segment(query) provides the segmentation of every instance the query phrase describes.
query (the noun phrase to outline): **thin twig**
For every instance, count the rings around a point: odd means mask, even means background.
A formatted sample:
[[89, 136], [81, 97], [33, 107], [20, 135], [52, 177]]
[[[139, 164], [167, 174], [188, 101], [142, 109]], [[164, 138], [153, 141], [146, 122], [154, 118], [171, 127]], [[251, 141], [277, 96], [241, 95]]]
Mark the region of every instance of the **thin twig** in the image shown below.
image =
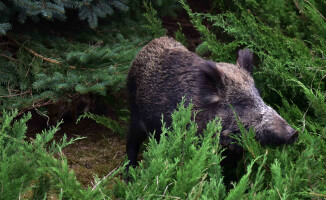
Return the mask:
[[31, 92], [32, 91], [27, 91], [22, 93], [10, 95], [4, 96], [0, 96], [0, 97], [5, 98], [10, 98], [16, 96], [21, 96], [26, 94], [30, 94]]
[[[246, 143], [246, 146], [251, 154], [252, 154], [255, 159], [256, 159], [256, 156], [255, 155], [248, 145]], [[264, 168], [268, 171], [270, 171], [269, 167], [265, 165], [264, 164]]]
[[302, 11], [299, 6], [298, 3], [298, 1], [294, 1], [295, 6], [296, 6], [299, 11], [299, 13], [302, 13]]
[[325, 70], [326, 66], [322, 66], [320, 67], [307, 67], [307, 69], [315, 70], [319, 70], [323, 68], [324, 68]]
[[[48, 58], [39, 54], [32, 50], [26, 47], [22, 47], [24, 48], [31, 53], [36, 56], [39, 57], [43, 60], [54, 63], [58, 64], [62, 62], [54, 59]], [[10, 38], [15, 44], [21, 46], [21, 44], [16, 40], [12, 38]]]
[[97, 48], [98, 47], [103, 44], [103, 41], [100, 41], [98, 42], [85, 51], [83, 52], [86, 53]]
[[280, 193], [278, 189], [276, 187], [276, 190], [281, 200], [282, 200], [281, 194]]
[[[164, 22], [165, 25], [175, 26], [179, 25], [177, 23], [173, 22]], [[191, 24], [181, 23], [179, 24], [183, 27], [191, 27], [192, 29], [193, 25]]]
[[319, 10], [314, 7], [309, 1], [305, 0], [304, 1], [311, 5], [311, 8], [312, 6], [325, 21], [326, 21], [326, 19], [319, 11]]
[[305, 117], [311, 105], [311, 103], [309, 103], [309, 105], [302, 118], [303, 122], [303, 125], [302, 132], [304, 132], [306, 123], [305, 124], [305, 120], [306, 122]]
[[318, 85], [319, 88], [321, 84], [323, 79], [326, 77], [326, 75], [324, 75], [321, 79]]
[[1, 136], [12, 140], [17, 143], [22, 144], [24, 144], [24, 142], [15, 138], [8, 135], [3, 135]]
[[108, 177], [120, 167], [120, 165], [118, 166], [114, 169], [108, 174], [104, 177], [98, 182], [93, 186], [92, 191], [95, 190], [98, 185], [104, 180]]
[[[326, 19], [319, 11], [319, 10], [314, 7], [309, 1], [305, 0], [304, 1], [309, 4], [312, 8], [316, 10], [321, 17], [326, 21]], [[296, 6], [299, 11], [299, 13], [301, 13], [305, 18], [305, 14], [304, 16], [303, 12], [299, 6], [298, 1], [294, 1], [295, 6]]]
[[62, 62], [54, 59], [53, 59], [45, 57], [26, 47], [23, 47], [34, 55], [41, 58], [43, 60], [53, 63], [58, 64]]
[[246, 146], [251, 154], [252, 154], [255, 159], [256, 159], [256, 157], [253, 152], [247, 144], [246, 145]]
[[169, 186], [175, 182], [171, 182], [171, 183], [167, 185], [163, 193], [164, 196]]
[[10, 80], [8, 80], [7, 88], [9, 96], [10, 94], [11, 96], [10, 84]]
[[[39, 101], [35, 101], [31, 107], [27, 108], [21, 110], [17, 115], [18, 116], [24, 113], [26, 112], [24, 111], [26, 111], [40, 107], [41, 107], [52, 104], [54, 103], [50, 100], [49, 100], [45, 102], [43, 101], [45, 100], [37, 100]], [[31, 95], [33, 94], [31, 93], [30, 93]], [[39, 104], [34, 104], [37, 103]]]
[[16, 59], [11, 57], [4, 54], [0, 54], [0, 56], [2, 56], [12, 61], [16, 61]]
[[314, 192], [308, 194], [318, 196], [322, 197], [326, 197], [326, 195], [322, 194], [312, 193]]
[[155, 196], [167, 198], [176, 199], [180, 199], [182, 198], [174, 196], [160, 195], [155, 195]]
[[[60, 61], [50, 58], [48, 58], [38, 53], [37, 53], [31, 49], [27, 48], [28, 47], [23, 47], [24, 43], [22, 46], [19, 42], [12, 38], [8, 38], [10, 39], [17, 45], [22, 47], [37, 57], [41, 58], [41, 59], [52, 63], [59, 64], [63, 62], [61, 61]], [[76, 69], [76, 67], [74, 66], [68, 66], [72, 69]], [[0, 55], [4, 56], [1, 54], [0, 54]]]

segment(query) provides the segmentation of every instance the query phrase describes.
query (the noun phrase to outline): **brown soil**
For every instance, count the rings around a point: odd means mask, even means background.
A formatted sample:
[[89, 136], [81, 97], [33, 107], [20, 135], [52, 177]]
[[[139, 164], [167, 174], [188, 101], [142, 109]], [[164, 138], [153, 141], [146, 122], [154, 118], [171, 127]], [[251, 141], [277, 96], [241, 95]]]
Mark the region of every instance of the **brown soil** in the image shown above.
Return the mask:
[[[113, 132], [109, 129], [89, 119], [83, 119], [77, 125], [73, 122], [69, 122], [60, 126], [61, 129], [55, 134], [55, 140], [59, 141], [65, 133], [68, 139], [79, 137], [85, 137], [84, 139], [78, 140], [64, 148], [63, 152], [67, 159], [71, 169], [75, 172], [78, 182], [79, 180], [84, 187], [91, 186], [94, 181], [94, 176], [103, 177], [122, 164], [125, 158], [125, 139], [119, 135]], [[40, 132], [47, 127], [43, 126], [46, 124], [46, 120], [35, 113], [32, 113], [33, 117], [28, 123], [28, 127], [27, 136], [31, 137], [35, 137], [35, 134]]]
[[94, 180], [93, 176], [103, 177], [113, 170], [118, 166], [122, 164], [125, 158], [125, 139], [103, 126], [98, 124], [92, 120], [85, 119], [79, 122], [76, 126], [64, 127], [61, 132], [69, 133], [71, 135], [82, 137], [87, 137], [77, 141], [73, 144], [66, 147], [63, 151], [68, 160], [70, 167], [75, 171], [77, 179], [85, 186], [90, 185]]

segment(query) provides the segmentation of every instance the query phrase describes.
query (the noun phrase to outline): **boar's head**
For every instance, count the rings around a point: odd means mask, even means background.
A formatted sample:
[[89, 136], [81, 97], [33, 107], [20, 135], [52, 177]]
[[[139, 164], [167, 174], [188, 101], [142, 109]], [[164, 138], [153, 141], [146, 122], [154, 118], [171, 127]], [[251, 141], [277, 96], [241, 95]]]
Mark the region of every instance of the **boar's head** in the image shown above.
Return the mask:
[[200, 64], [197, 79], [200, 93], [199, 97], [200, 107], [203, 111], [198, 113], [199, 123], [200, 124], [201, 119], [211, 119], [215, 116], [221, 116], [223, 129], [220, 137], [225, 137], [232, 133], [237, 133], [239, 130], [234, 113], [235, 112], [241, 122], [246, 128], [253, 127], [256, 133], [256, 139], [263, 145], [270, 145], [268, 144], [278, 145], [288, 143], [293, 143], [296, 139], [298, 135], [296, 130], [291, 127], [276, 111], [269, 106], [265, 104], [255, 86], [254, 80], [251, 75], [253, 66], [253, 55], [248, 49], [239, 51], [237, 65], [226, 63], [217, 63], [209, 61], [205, 61]]

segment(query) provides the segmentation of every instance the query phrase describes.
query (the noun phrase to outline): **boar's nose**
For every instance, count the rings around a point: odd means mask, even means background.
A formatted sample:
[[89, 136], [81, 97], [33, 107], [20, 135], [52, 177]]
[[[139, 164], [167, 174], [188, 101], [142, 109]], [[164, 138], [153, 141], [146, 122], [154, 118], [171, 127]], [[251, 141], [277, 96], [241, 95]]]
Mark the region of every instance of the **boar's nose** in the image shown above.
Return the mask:
[[297, 131], [290, 126], [287, 126], [286, 129], [289, 134], [286, 140], [287, 145], [288, 144], [292, 144], [293, 143], [297, 140], [298, 136], [298, 131]]

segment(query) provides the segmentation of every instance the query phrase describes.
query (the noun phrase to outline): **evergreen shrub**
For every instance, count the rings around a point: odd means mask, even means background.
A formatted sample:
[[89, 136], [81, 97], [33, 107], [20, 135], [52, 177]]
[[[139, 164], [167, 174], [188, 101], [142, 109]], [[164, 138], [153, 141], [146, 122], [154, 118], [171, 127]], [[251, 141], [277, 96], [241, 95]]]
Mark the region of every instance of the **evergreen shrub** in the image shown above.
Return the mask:
[[141, 21], [138, 22], [126, 19], [121, 22], [113, 22], [96, 30], [84, 30], [78, 33], [63, 33], [64, 36], [42, 35], [37, 32], [28, 32], [23, 35], [19, 34], [9, 34], [0, 38], [5, 42], [0, 45], [1, 52], [0, 57], [0, 109], [7, 109], [8, 110], [18, 108], [21, 114], [24, 110], [41, 107], [50, 104], [59, 100], [64, 101], [71, 99], [75, 94], [86, 94], [91, 93], [103, 96], [121, 93], [125, 87], [125, 82], [128, 70], [133, 59], [142, 46], [155, 37], [159, 37], [164, 35], [166, 30], [162, 28], [162, 23], [157, 17], [157, 11], [150, 6], [144, 3], [145, 13]]
[[[34, 191], [32, 194], [35, 199], [45, 198], [50, 192], [50, 186], [54, 183], [62, 186], [68, 183], [77, 183], [73, 173], [69, 171], [66, 160], [62, 157], [58, 160], [54, 158], [54, 155], [61, 155], [61, 149], [70, 144], [79, 138], [68, 140], [66, 136], [63, 137], [59, 143], [52, 140], [55, 133], [58, 129], [58, 126], [52, 128], [36, 135], [35, 139], [28, 141], [25, 135], [27, 128], [26, 123], [31, 117], [30, 112], [18, 120], [14, 120], [18, 113], [17, 110], [11, 112], [4, 111], [0, 119], [0, 151], [1, 155], [0, 160], [0, 188], [2, 188], [0, 194], [0, 199], [18, 199]], [[57, 189], [55, 195], [59, 194]], [[65, 178], [64, 182], [61, 178]]]
[[[121, 25], [113, 25], [108, 28], [100, 30], [107, 33], [103, 34], [99, 33], [95, 34], [91, 31], [84, 31], [84, 33], [78, 34], [75, 41], [70, 41], [62, 37], [55, 37], [49, 36], [35, 37], [35, 35], [17, 36], [12, 36], [8, 37], [8, 42], [11, 46], [6, 45], [0, 46], [2, 53], [0, 56], [0, 108], [9, 110], [17, 108], [21, 111], [32, 108], [38, 108], [61, 99], [62, 100], [68, 99], [75, 94], [85, 94], [89, 93], [98, 94], [103, 96], [107, 95], [107, 90], [111, 93], [119, 93], [125, 86], [125, 80], [131, 62], [136, 54], [145, 42], [150, 40], [151, 36], [144, 33], [144, 27], [136, 25], [117, 32], [111, 32], [107, 29], [117, 26], [122, 27]], [[85, 41], [84, 34], [93, 42]], [[14, 39], [18, 36], [18, 40]]]
[[306, 130], [300, 134], [298, 142], [292, 145], [277, 147], [262, 147], [255, 139], [255, 134], [253, 130], [246, 130], [239, 121], [241, 135], [235, 136], [244, 150], [242, 166], [245, 170], [239, 174], [239, 179], [230, 185], [224, 179], [224, 173], [228, 170], [233, 170], [221, 166], [223, 148], [219, 144], [219, 136], [221, 129], [220, 120], [217, 118], [207, 124], [207, 128], [202, 137], [196, 134], [197, 126], [194, 120], [196, 114], [191, 112], [192, 104], [185, 108], [183, 101], [172, 115], [172, 122], [171, 127], [165, 127], [163, 118], [162, 135], [158, 144], [154, 136], [150, 138], [143, 155], [143, 159], [136, 168], [129, 169], [130, 182], [126, 183], [122, 181], [114, 187], [114, 193], [118, 198], [131, 199], [165, 199], [169, 198], [180, 199], [277, 199], [312, 199], [325, 197], [326, 186], [325, 181], [326, 172], [325, 159], [325, 141], [321, 135], [311, 134]]
[[[324, 132], [326, 119], [324, 114], [325, 110], [325, 99], [326, 85], [325, 72], [326, 60], [324, 54], [325, 50], [326, 26], [326, 22], [322, 14], [325, 10], [318, 11], [318, 4], [322, 9], [325, 5], [320, 1], [300, 1], [296, 2], [282, 1], [278, 1], [277, 5], [281, 6], [282, 10], [275, 11], [275, 4], [270, 1], [248, 1], [240, 2], [234, 1], [229, 11], [216, 15], [192, 12], [189, 6], [181, 0], [181, 2], [189, 14], [191, 21], [200, 33], [202, 37], [203, 43], [198, 50], [198, 53], [207, 52], [207, 49], [211, 52], [209, 58], [218, 62], [225, 62], [236, 63], [236, 54], [238, 49], [247, 47], [253, 51], [258, 57], [258, 62], [253, 75], [258, 88], [261, 92], [263, 99], [272, 106], [279, 107], [282, 115], [291, 115], [285, 119], [297, 124], [301, 124], [301, 129], [309, 128], [312, 123], [316, 130], [310, 129], [310, 131]], [[297, 34], [292, 34], [290, 23], [296, 27]], [[205, 26], [203, 22], [211, 23], [212, 28], [210, 29]], [[217, 38], [218, 34], [223, 38]], [[273, 15], [274, 11], [279, 14]], [[284, 112], [286, 107], [287, 113]], [[216, 31], [224, 33], [216, 33]]]
[[88, 118], [94, 120], [96, 123], [101, 124], [108, 128], [122, 137], [124, 137], [126, 133], [127, 129], [127, 124], [129, 121], [129, 111], [128, 110], [124, 110], [120, 111], [119, 119], [117, 120], [112, 119], [107, 117], [107, 116], [102, 115], [98, 115], [88, 112], [85, 113], [78, 117], [77, 123], [82, 119], [84, 118]]
[[0, 200], [15, 199], [86, 199], [106, 199], [108, 192], [106, 188], [114, 181], [113, 177], [123, 169], [123, 166], [113, 171], [101, 179], [95, 176], [93, 185], [85, 188], [78, 182], [74, 173], [70, 168], [62, 151], [63, 148], [71, 144], [77, 140], [84, 139], [80, 137], [69, 139], [64, 135], [60, 141], [53, 140], [54, 135], [59, 129], [59, 124], [36, 135], [34, 139], [28, 139], [25, 134], [27, 129], [26, 122], [31, 118], [31, 114], [29, 113], [17, 119], [18, 110], [10, 112], [4, 111], [0, 119]]
[[86, 0], [82, 1], [78, 0], [54, 0], [16, 0], [10, 1], [2, 0], [0, 3], [0, 10], [1, 14], [0, 21], [0, 34], [5, 34], [11, 28], [11, 24], [8, 23], [10, 19], [17, 15], [18, 20], [20, 23], [24, 23], [28, 17], [37, 22], [39, 19], [41, 17], [48, 20], [58, 19], [59, 20], [65, 20], [66, 18], [65, 13], [67, 9], [78, 9], [78, 15], [80, 20], [87, 20], [90, 27], [94, 28], [98, 26], [98, 18], [103, 18], [114, 13], [115, 10], [124, 11], [128, 10], [127, 0]]
[[[222, 127], [218, 118], [208, 123], [202, 137], [196, 134], [197, 126], [194, 120], [196, 114], [192, 112], [192, 103], [185, 107], [183, 100], [172, 116], [172, 123], [170, 127], [166, 127], [163, 122], [161, 139], [159, 143], [151, 136], [143, 154], [143, 158], [138, 167], [129, 169], [130, 182], [126, 182], [113, 176], [123, 170], [124, 165], [101, 179], [97, 177], [92, 187], [82, 188], [76, 179], [74, 173], [69, 170], [66, 160], [62, 157], [61, 150], [63, 146], [72, 143], [64, 138], [60, 143], [50, 142], [57, 127], [48, 131], [43, 131], [33, 142], [23, 141], [26, 128], [26, 122], [30, 116], [24, 116], [21, 120], [12, 123], [17, 111], [13, 113], [5, 113], [2, 119], [0, 140], [1, 144], [1, 186], [6, 189], [1, 191], [1, 197], [16, 198], [21, 195], [30, 196], [37, 195], [41, 197], [56, 196], [60, 199], [103, 199], [112, 198], [135, 199], [165, 199], [169, 198], [182, 199], [282, 199], [312, 199], [325, 197], [326, 192], [325, 178], [326, 174], [325, 157], [326, 142], [321, 135], [311, 134], [306, 130], [300, 134], [298, 142], [293, 145], [275, 148], [263, 147], [255, 140], [255, 135], [253, 130], [246, 131], [240, 124], [242, 134], [238, 136], [239, 144], [245, 149], [243, 166], [246, 170], [241, 173], [238, 180], [232, 183], [231, 187], [225, 182], [223, 174], [229, 169], [222, 168], [221, 163], [223, 150], [219, 143], [219, 135]], [[55, 153], [59, 153], [59, 159], [52, 158]], [[108, 184], [115, 184], [107, 189]]]

